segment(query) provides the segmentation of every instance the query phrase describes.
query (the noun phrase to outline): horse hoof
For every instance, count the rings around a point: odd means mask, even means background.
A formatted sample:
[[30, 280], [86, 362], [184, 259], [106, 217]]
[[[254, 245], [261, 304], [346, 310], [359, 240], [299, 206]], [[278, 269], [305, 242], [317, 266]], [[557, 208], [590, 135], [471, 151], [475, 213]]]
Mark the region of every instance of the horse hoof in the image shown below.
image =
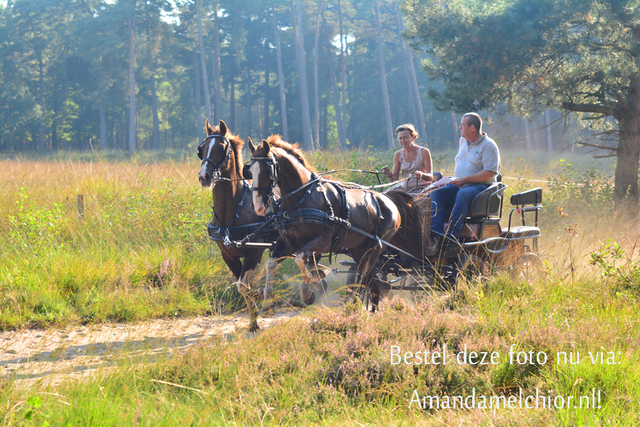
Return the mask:
[[322, 279], [319, 281], [323, 296], [327, 294], [328, 286], [327, 282], [323, 279]]
[[274, 301], [272, 300], [266, 300], [268, 301], [264, 301], [262, 307], [261, 311], [261, 315], [263, 318], [267, 318], [272, 317], [275, 315], [276, 311], [276, 305]]
[[307, 305], [312, 305], [315, 301], [315, 293], [311, 292], [311, 293], [308, 299], [303, 302]]
[[254, 335], [254, 337], [256, 333], [260, 331], [257, 321], [254, 323], [249, 325], [248, 332], [249, 335]]

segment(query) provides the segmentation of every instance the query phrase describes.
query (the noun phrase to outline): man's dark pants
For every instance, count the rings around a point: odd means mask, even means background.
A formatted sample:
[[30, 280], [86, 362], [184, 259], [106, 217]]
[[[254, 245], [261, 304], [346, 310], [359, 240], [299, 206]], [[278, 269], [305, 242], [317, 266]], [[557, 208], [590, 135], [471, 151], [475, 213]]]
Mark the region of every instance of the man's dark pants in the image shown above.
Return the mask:
[[[465, 216], [471, 201], [477, 194], [488, 188], [488, 185], [479, 183], [466, 186], [461, 188], [453, 184], [449, 184], [430, 193], [432, 208], [431, 230], [457, 239], [464, 221]], [[447, 218], [450, 219], [447, 225]]]

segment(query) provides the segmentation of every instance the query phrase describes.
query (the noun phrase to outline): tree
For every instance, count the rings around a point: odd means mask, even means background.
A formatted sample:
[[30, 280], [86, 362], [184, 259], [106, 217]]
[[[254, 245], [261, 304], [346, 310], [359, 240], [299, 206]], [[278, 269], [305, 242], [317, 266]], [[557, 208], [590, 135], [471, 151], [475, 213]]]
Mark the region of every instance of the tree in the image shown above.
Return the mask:
[[200, 0], [196, 0], [195, 4], [198, 28], [198, 38], [202, 71], [202, 80], [204, 89], [205, 97], [205, 106], [206, 116], [208, 120], [212, 120], [210, 102], [209, 88], [207, 72], [206, 65], [204, 45], [202, 24], [201, 13]]
[[445, 89], [429, 91], [439, 109], [453, 109], [459, 112], [494, 108], [501, 104], [506, 105], [510, 111], [522, 115], [533, 110], [540, 111], [548, 107], [581, 113], [608, 134], [617, 136], [617, 146], [608, 146], [603, 143], [589, 144], [607, 150], [617, 157], [614, 196], [618, 209], [629, 202], [635, 209], [638, 203], [638, 170], [640, 154], [640, 10], [636, 0], [508, 0], [494, 4], [473, 0], [469, 1], [411, 0], [405, 4], [405, 13], [411, 25], [410, 35], [416, 47], [427, 51], [434, 58], [423, 65], [430, 79], [438, 79], [444, 82]]
[[311, 131], [311, 126], [309, 102], [306, 69], [306, 64], [304, 42], [304, 27], [300, 5], [300, 0], [295, 3], [292, 0], [291, 4], [292, 20], [295, 24], [296, 36], [295, 50], [298, 67], [298, 73], [300, 88], [303, 140], [303, 145], [305, 149], [309, 150], [313, 148], [313, 143]]
[[381, 91], [383, 98], [383, 102], [385, 114], [385, 121], [387, 133], [387, 143], [389, 149], [393, 149], [394, 145], [393, 131], [392, 129], [391, 116], [388, 92], [386, 81], [386, 76], [383, 45], [382, 36], [382, 32], [380, 20], [380, 16], [379, 3], [376, 3], [376, 21], [378, 37], [378, 46], [379, 66], [381, 85]]

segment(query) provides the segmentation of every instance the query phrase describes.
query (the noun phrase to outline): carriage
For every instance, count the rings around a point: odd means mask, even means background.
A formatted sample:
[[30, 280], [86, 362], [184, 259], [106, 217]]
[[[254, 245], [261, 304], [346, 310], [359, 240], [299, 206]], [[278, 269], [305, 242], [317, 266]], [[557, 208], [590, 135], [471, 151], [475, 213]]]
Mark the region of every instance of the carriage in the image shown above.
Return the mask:
[[[223, 121], [216, 130], [207, 124], [207, 136], [197, 149], [202, 162], [199, 178], [203, 186], [212, 186], [214, 205], [213, 222], [207, 226], [210, 238], [218, 244], [223, 258], [236, 278], [238, 289], [245, 298], [251, 315], [250, 330], [257, 330], [257, 300], [263, 298], [262, 315], [271, 315], [275, 308], [273, 285], [276, 263], [285, 257], [294, 257], [302, 274], [301, 295], [304, 304], [312, 304], [316, 298], [312, 288], [325, 292], [324, 274], [318, 262], [323, 254], [345, 254], [353, 259], [340, 262], [348, 269], [332, 269], [336, 273], [345, 273], [347, 286], [358, 291], [376, 309], [380, 295], [389, 290], [418, 290], [442, 285], [452, 286], [462, 277], [484, 277], [501, 268], [518, 275], [527, 275], [538, 267], [539, 212], [542, 206], [542, 190], [538, 188], [512, 195], [508, 226], [504, 229], [501, 224], [505, 185], [499, 180], [475, 197], [470, 205], [459, 242], [450, 242], [446, 251], [433, 251], [429, 222], [429, 209], [404, 192], [379, 193], [356, 185], [346, 186], [315, 173], [295, 145], [288, 144], [275, 135], [255, 147], [249, 138], [252, 159], [243, 167], [242, 141], [228, 131]], [[252, 291], [249, 281], [265, 249], [270, 249], [271, 255], [267, 262], [266, 283], [262, 292]], [[283, 194], [276, 196], [278, 187]]]
[[[531, 279], [539, 270], [541, 266], [538, 241], [541, 236], [539, 225], [539, 213], [542, 207], [542, 188], [536, 188], [512, 195], [509, 199], [511, 206], [506, 227], [502, 223], [502, 216], [506, 186], [502, 181], [502, 176], [498, 175], [496, 182], [474, 197], [469, 206], [461, 232], [459, 242], [451, 240], [444, 250], [433, 256], [423, 259], [389, 248], [381, 255], [376, 266], [381, 286], [387, 291], [416, 291], [441, 287], [453, 287], [458, 280], [481, 279], [500, 271], [506, 271], [516, 279]], [[341, 265], [349, 269], [338, 271], [347, 275], [346, 283], [355, 283], [356, 267], [354, 261], [342, 260]], [[443, 176], [438, 172], [434, 172], [434, 181]], [[361, 290], [366, 296], [366, 288]], [[446, 241], [448, 237], [441, 236]], [[388, 278], [395, 275], [395, 279]]]

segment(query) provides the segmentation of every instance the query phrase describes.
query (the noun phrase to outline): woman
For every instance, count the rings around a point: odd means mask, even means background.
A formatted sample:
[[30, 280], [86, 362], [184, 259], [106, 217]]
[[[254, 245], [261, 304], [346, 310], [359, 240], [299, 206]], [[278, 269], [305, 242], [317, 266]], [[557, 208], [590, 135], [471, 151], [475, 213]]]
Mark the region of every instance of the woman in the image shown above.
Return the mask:
[[414, 143], [418, 135], [412, 124], [405, 124], [398, 127], [395, 131], [402, 149], [397, 151], [394, 155], [393, 168], [393, 173], [387, 165], [382, 168], [382, 173], [386, 175], [390, 180], [395, 181], [399, 179], [401, 170], [402, 178], [408, 178], [401, 182], [400, 187], [405, 191], [411, 193], [418, 193], [432, 182], [432, 160], [429, 150]]

